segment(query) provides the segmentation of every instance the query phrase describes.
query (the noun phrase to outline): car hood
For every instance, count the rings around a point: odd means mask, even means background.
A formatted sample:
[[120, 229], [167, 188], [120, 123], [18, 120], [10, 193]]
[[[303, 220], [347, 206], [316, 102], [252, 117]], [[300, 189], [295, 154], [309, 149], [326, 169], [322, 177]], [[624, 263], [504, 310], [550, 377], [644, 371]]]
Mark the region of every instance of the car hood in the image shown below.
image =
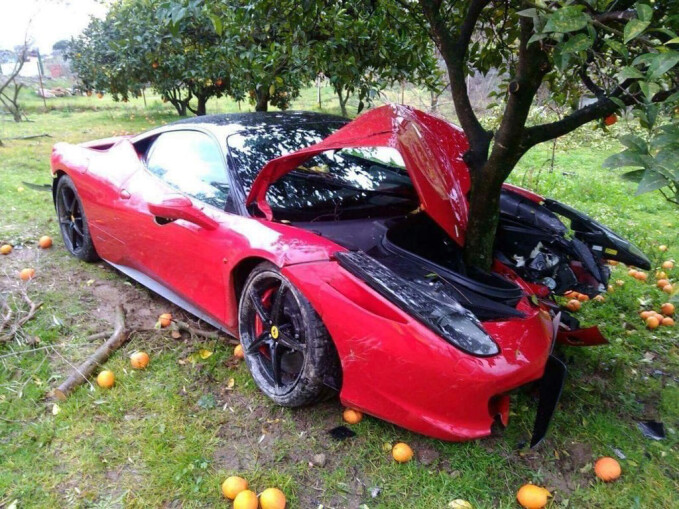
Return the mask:
[[266, 200], [266, 193], [269, 185], [301, 165], [307, 160], [322, 152], [347, 148], [370, 147], [391, 147], [399, 151], [419, 197], [422, 209], [459, 244], [463, 246], [468, 217], [468, 205], [467, 196], [470, 186], [469, 169], [461, 158], [468, 148], [468, 142], [462, 130], [441, 119], [412, 108], [400, 105], [386, 105], [367, 112], [318, 143], [272, 160], [264, 166], [254, 181], [245, 205], [255, 204], [268, 219], [272, 219], [272, 211]]

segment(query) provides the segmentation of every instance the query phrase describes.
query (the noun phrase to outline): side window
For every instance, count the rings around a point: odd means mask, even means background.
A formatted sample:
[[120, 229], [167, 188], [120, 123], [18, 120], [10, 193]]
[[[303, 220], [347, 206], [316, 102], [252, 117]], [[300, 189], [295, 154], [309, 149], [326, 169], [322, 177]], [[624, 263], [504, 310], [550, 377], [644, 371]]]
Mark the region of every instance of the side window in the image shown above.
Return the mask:
[[221, 152], [212, 138], [200, 131], [174, 131], [161, 134], [153, 143], [148, 150], [146, 156], [146, 164], [149, 171], [180, 191], [199, 200], [223, 210], [227, 203], [229, 192], [229, 186], [225, 164]]

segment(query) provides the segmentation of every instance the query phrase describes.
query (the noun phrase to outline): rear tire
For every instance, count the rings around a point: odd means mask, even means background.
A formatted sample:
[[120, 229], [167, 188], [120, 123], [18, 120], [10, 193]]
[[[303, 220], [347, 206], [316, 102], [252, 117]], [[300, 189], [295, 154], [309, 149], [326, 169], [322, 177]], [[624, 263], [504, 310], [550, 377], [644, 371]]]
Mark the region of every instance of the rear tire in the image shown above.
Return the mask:
[[78, 259], [88, 262], [94, 262], [100, 259], [95, 250], [89, 230], [87, 221], [81, 201], [72, 179], [68, 175], [64, 175], [58, 179], [55, 195], [55, 205], [62, 238], [67, 250]]
[[266, 262], [257, 266], [250, 274], [244, 286], [239, 305], [239, 334], [248, 367], [258, 387], [277, 404], [288, 407], [295, 407], [313, 404], [336, 394], [336, 391], [325, 385], [324, 380], [338, 380], [341, 371], [339, 359], [333, 343], [322, 321], [306, 298], [299, 291], [274, 265]]

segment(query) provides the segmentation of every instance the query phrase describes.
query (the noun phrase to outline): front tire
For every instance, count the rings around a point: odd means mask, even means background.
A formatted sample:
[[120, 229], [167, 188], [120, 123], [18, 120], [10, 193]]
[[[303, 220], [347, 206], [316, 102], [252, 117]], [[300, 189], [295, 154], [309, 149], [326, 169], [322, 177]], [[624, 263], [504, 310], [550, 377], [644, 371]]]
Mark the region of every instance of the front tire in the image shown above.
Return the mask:
[[67, 174], [58, 179], [55, 195], [55, 205], [62, 238], [67, 250], [78, 259], [88, 262], [94, 262], [100, 260], [92, 241], [82, 203], [72, 180]]
[[330, 379], [337, 380], [340, 369], [339, 359], [333, 343], [322, 321], [306, 298], [299, 291], [275, 266], [269, 263], [262, 263], [253, 270], [245, 283], [239, 306], [239, 328], [240, 340], [244, 350], [246, 363], [258, 387], [277, 404], [288, 407], [296, 407], [312, 404], [328, 398], [336, 392], [323, 382]]

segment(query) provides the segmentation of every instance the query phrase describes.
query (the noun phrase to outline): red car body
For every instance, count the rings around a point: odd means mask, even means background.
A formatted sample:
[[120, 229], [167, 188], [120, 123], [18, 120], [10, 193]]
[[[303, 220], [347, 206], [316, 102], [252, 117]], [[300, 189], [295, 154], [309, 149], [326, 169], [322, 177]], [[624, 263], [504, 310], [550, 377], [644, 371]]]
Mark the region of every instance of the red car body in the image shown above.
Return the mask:
[[[232, 335], [238, 336], [238, 292], [246, 272], [263, 259], [272, 263], [302, 292], [322, 319], [341, 359], [342, 381], [339, 395], [343, 404], [411, 430], [443, 440], [467, 440], [487, 436], [497, 418], [506, 426], [509, 415], [509, 391], [542, 377], [556, 337], [557, 310], [543, 301], [545, 287], [524, 281], [510, 268], [498, 261], [495, 270], [518, 284], [525, 294], [515, 308], [524, 316], [483, 322], [482, 327], [499, 347], [497, 355], [475, 356], [457, 348], [339, 264], [335, 255], [348, 249], [311, 231], [273, 220], [266, 198], [267, 187], [310, 157], [324, 151], [348, 147], [385, 146], [397, 149], [401, 154], [425, 212], [459, 245], [463, 245], [468, 212], [467, 197], [470, 185], [468, 170], [461, 158], [468, 146], [462, 131], [444, 121], [409, 108], [388, 106], [370, 111], [316, 145], [268, 162], [253, 184], [245, 204], [256, 204], [265, 217], [225, 212], [186, 196], [148, 171], [134, 144], [153, 132], [134, 138], [118, 138], [77, 146], [62, 143], [55, 145], [50, 165], [55, 179], [65, 174], [71, 177], [81, 198], [96, 251], [107, 262]], [[162, 127], [158, 133], [169, 129], [202, 128], [200, 123]], [[521, 195], [539, 203], [543, 198], [524, 190], [512, 188]], [[157, 217], [172, 217], [177, 220], [160, 225]]]

